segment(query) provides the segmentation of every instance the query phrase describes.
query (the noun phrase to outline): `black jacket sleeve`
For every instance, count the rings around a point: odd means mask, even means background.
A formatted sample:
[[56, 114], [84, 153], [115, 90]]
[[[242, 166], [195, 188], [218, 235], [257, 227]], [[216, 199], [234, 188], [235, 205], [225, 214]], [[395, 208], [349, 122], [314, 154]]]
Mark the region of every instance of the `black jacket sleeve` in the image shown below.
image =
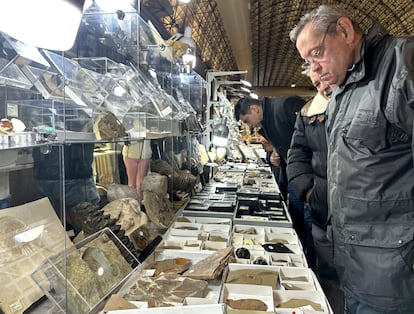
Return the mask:
[[305, 201], [306, 193], [313, 185], [312, 153], [305, 135], [305, 127], [303, 117], [299, 114], [296, 119], [295, 128], [292, 138], [291, 145], [288, 154], [287, 171], [288, 181], [297, 196], [300, 200]]

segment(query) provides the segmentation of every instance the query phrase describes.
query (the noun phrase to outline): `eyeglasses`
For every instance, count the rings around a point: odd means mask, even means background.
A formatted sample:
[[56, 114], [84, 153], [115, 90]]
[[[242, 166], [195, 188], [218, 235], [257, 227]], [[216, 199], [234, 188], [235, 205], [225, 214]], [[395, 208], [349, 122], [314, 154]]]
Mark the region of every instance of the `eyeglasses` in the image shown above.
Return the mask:
[[336, 24], [337, 22], [338, 21], [332, 22], [331, 22], [326, 29], [324, 33], [324, 35], [318, 47], [310, 52], [310, 57], [302, 64], [302, 68], [306, 69], [310, 67], [313, 63], [318, 62], [323, 57], [325, 50], [325, 45], [324, 43], [327, 35], [332, 25]]

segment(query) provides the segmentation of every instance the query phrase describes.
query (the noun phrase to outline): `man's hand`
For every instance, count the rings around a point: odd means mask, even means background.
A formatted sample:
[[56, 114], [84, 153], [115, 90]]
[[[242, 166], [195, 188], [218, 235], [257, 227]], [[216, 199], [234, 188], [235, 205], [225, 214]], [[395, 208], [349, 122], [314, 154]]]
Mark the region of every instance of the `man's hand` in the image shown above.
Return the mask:
[[270, 161], [271, 165], [276, 166], [280, 166], [281, 160], [280, 155], [276, 152], [273, 151], [270, 157]]

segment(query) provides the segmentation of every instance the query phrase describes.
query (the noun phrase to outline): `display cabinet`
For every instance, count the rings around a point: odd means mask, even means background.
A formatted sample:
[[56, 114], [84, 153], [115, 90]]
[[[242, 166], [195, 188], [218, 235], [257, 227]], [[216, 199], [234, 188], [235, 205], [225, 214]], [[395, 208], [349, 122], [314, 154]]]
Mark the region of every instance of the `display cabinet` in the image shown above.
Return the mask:
[[102, 309], [102, 302], [125, 281], [139, 264], [137, 259], [108, 227], [92, 235], [67, 249], [45, 259], [33, 273], [32, 277], [39, 286], [53, 303], [53, 310], [57, 312], [74, 313], [84, 313], [97, 312]]
[[[65, 232], [73, 226], [71, 190], [75, 184], [81, 190], [84, 184], [73, 176], [79, 169], [79, 162], [86, 162], [91, 169], [91, 180], [102, 177], [98, 172], [106, 168], [120, 168], [122, 164], [121, 146], [127, 143], [148, 140], [154, 144], [153, 158], [161, 158], [168, 154], [170, 159], [177, 158], [177, 143], [184, 143], [178, 150], [186, 150], [185, 159], [191, 160], [195, 169], [198, 165], [193, 148], [201, 127], [198, 117], [202, 109], [204, 81], [197, 73], [180, 73], [180, 62], [154, 28], [142, 20], [139, 14], [139, 1], [117, 1], [115, 8], [100, 7], [98, 1], [86, 1], [81, 22], [74, 46], [68, 51], [53, 51], [28, 45], [0, 32], [0, 156], [0, 207], [8, 207], [0, 213], [0, 222], [8, 226], [0, 231], [1, 255], [16, 252], [24, 254], [22, 259], [1, 259], [3, 281], [14, 288], [0, 290], [0, 309], [6, 313], [92, 313], [110, 292], [114, 290], [138, 263], [132, 263], [111, 280], [99, 296], [87, 298], [70, 279], [73, 256], [94, 254], [96, 261], [107, 261], [100, 254], [84, 248], [89, 247], [89, 241], [74, 245], [74, 234]], [[126, 245], [124, 234], [120, 228], [110, 224], [112, 242], [125, 246], [134, 260], [138, 253]], [[39, 193], [40, 181], [49, 181], [46, 190], [54, 194], [49, 201]], [[12, 269], [30, 259], [30, 265], [20, 275], [13, 274]], [[121, 169], [117, 170], [105, 186], [120, 182]], [[93, 217], [94, 229], [104, 225], [103, 218]], [[48, 219], [39, 219], [39, 214], [46, 210]], [[86, 285], [90, 277], [81, 276], [80, 280]], [[100, 151], [94, 155], [89, 147], [95, 147]], [[56, 24], [49, 27], [64, 27]]]

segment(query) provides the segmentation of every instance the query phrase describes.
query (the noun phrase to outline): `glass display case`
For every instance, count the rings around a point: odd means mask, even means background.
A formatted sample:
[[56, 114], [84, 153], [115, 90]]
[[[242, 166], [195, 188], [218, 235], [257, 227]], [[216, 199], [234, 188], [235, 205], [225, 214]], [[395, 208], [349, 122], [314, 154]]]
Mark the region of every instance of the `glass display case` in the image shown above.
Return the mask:
[[[33, 138], [31, 143], [42, 143], [67, 140], [94, 140], [93, 127], [93, 110], [87, 107], [79, 106], [73, 103], [64, 102], [56, 100], [45, 99], [33, 100], [16, 100], [12, 99], [8, 102], [8, 106], [12, 105], [17, 107], [19, 119], [23, 121], [29, 133], [34, 133], [35, 137]], [[12, 115], [6, 115], [7, 118], [12, 119]]]
[[32, 274], [34, 280], [53, 303], [55, 312], [82, 314], [86, 313], [97, 312], [103, 308], [105, 298], [115, 291], [131, 274], [134, 268], [140, 263], [128, 249], [115, 235], [108, 227], [73, 245], [68, 249], [46, 258]]
[[[11, 210], [24, 205], [23, 224], [16, 230], [4, 229], [0, 232], [1, 254], [16, 250], [16, 246], [2, 240], [11, 237], [17, 241], [16, 235], [31, 229], [43, 233], [31, 242], [30, 248], [35, 256], [23, 277], [14, 278], [12, 270], [19, 261], [1, 260], [0, 265], [11, 286], [16, 288], [24, 281], [24, 291], [15, 290], [10, 297], [7, 291], [0, 291], [0, 311], [7, 313], [92, 313], [103, 299], [119, 285], [138, 264], [132, 263], [105, 285], [99, 293], [90, 298], [82, 292], [83, 286], [76, 286], [68, 260], [75, 256], [95, 262], [110, 263], [97, 251], [88, 247], [95, 239], [78, 242], [74, 234], [64, 232], [72, 229], [74, 208], [70, 208], [73, 186], [83, 189], [83, 181], [76, 181], [72, 174], [77, 172], [81, 162], [90, 163], [91, 180], [98, 178], [103, 168], [119, 168], [120, 146], [128, 142], [151, 140], [157, 147], [153, 154], [154, 158], [168, 155], [171, 160], [177, 157], [177, 142], [184, 143], [178, 150], [187, 150], [185, 158], [194, 160], [194, 140], [202, 129], [199, 120], [201, 115], [204, 89], [202, 77], [195, 73], [180, 73], [176, 58], [152, 25], [143, 21], [139, 14], [139, 1], [117, 1], [115, 7], [109, 8], [100, 7], [98, 1], [85, 1], [83, 16], [73, 49], [63, 52], [33, 47], [0, 32], [0, 188], [0, 206]], [[40, 179], [47, 181], [52, 172], [54, 176], [46, 190], [53, 191], [48, 209], [53, 213], [53, 224], [40, 222], [37, 218], [45, 207], [35, 202], [39, 197]], [[97, 233], [99, 238], [110, 235], [112, 243], [125, 245], [121, 229], [114, 235]], [[32, 244], [41, 242], [54, 247], [47, 252]], [[100, 132], [113, 130], [111, 126], [119, 126], [120, 132], [110, 132], [103, 138]], [[106, 113], [112, 118], [101, 125], [97, 124]], [[136, 261], [136, 252], [131, 252], [127, 259]], [[110, 158], [106, 158], [106, 145], [111, 146]], [[99, 164], [94, 152], [89, 147], [99, 150]], [[84, 284], [94, 276], [83, 276]], [[121, 178], [114, 178], [110, 183], [119, 182]]]
[[[64, 53], [54, 52], [26, 45], [4, 34], [0, 39], [3, 46], [7, 47], [8, 55], [1, 59], [2, 67], [0, 74], [0, 81], [6, 85], [35, 90], [47, 101], [32, 102], [28, 105], [38, 109], [26, 110], [34, 118], [30, 121], [23, 116], [24, 122], [35, 128], [42, 128], [46, 126], [55, 130], [63, 130], [74, 131], [62, 124], [61, 117], [78, 119], [77, 114], [92, 124], [100, 113], [108, 111], [114, 114], [120, 121], [128, 124], [126, 129], [131, 131], [128, 136], [156, 138], [171, 136], [179, 136], [188, 131], [200, 131], [200, 126], [197, 122], [196, 114], [200, 107], [200, 84], [199, 76], [195, 74], [170, 75], [171, 81], [168, 87], [164, 78], [157, 77], [160, 67], [164, 71], [171, 57], [170, 48], [162, 45], [154, 30], [140, 18], [134, 6], [122, 10], [122, 17], [117, 13], [103, 11], [94, 3], [84, 11], [84, 15], [75, 46], [71, 51]], [[56, 137], [57, 140], [67, 141], [82, 139], [91, 140], [89, 133], [85, 139], [83, 134], [76, 135], [66, 131], [66, 136]], [[188, 82], [192, 78], [198, 81], [196, 87]], [[171, 62], [169, 70], [173, 71], [177, 68]], [[191, 90], [197, 91], [197, 95], [189, 94]], [[96, 52], [96, 56], [91, 56], [91, 51]], [[23, 107], [28, 103], [16, 105]], [[189, 105], [191, 100], [196, 106]], [[99, 41], [90, 41], [93, 37]], [[71, 57], [76, 52], [76, 58]], [[177, 76], [181, 82], [177, 83]]]
[[6, 313], [22, 313], [42, 297], [43, 293], [31, 277], [31, 273], [48, 257], [65, 249], [65, 243], [69, 245], [70, 241], [66, 235], [62, 226], [50, 203], [50, 202], [45, 198], [18, 206], [0, 210], [0, 252], [0, 263], [2, 270], [0, 273], [0, 279], [2, 283], [2, 288], [0, 292], [0, 302], [2, 310]]

